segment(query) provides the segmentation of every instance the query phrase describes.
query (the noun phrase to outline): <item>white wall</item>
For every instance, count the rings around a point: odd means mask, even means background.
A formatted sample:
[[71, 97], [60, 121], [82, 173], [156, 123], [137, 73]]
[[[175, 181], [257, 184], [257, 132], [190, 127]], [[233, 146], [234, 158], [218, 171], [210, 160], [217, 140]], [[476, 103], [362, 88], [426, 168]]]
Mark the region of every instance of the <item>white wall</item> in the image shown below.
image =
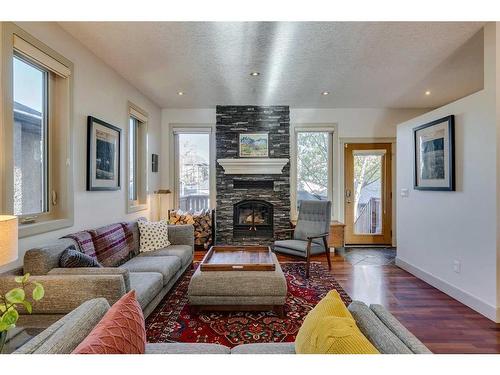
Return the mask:
[[[397, 189], [407, 188], [410, 192], [409, 197], [404, 198], [397, 194], [397, 231], [398, 241], [397, 264], [493, 320], [497, 320], [497, 273], [498, 213], [497, 209], [498, 195], [497, 150], [500, 143], [497, 139], [496, 75], [499, 71], [495, 56], [498, 50], [498, 43], [495, 39], [495, 24], [489, 24], [485, 29], [485, 88], [481, 91], [399, 125], [397, 133]], [[456, 192], [413, 191], [413, 128], [451, 114], [455, 115]], [[453, 263], [457, 259], [461, 264], [460, 274], [453, 271]]]
[[396, 137], [396, 132], [397, 124], [429, 111], [428, 109], [390, 109], [368, 108], [350, 108], [328, 109], [300, 108], [290, 108], [290, 122], [294, 125], [301, 124], [332, 123], [338, 125], [338, 133], [339, 138], [387, 138]]
[[[161, 111], [159, 107], [149, 100], [90, 51], [56, 24], [51, 22], [17, 23], [20, 27], [70, 60], [74, 63], [74, 86], [73, 107], [74, 111], [73, 134], [74, 194], [74, 227], [22, 239], [19, 244], [20, 252], [18, 261], [0, 268], [1, 272], [22, 264], [24, 250], [81, 229], [91, 228], [140, 216], [149, 216], [149, 210], [127, 215], [126, 210], [125, 165], [125, 146], [126, 126], [128, 122], [128, 113], [127, 100], [132, 102], [149, 113], [148, 137], [148, 167], [150, 172], [151, 153], [160, 153]], [[110, 192], [86, 192], [86, 132], [88, 115], [91, 115], [122, 128], [121, 180], [122, 190]], [[158, 188], [160, 178], [159, 173], [148, 172], [150, 192]]]
[[[333, 124], [338, 129], [337, 140], [334, 151], [334, 163], [337, 167], [337, 177], [334, 183], [334, 199], [341, 202], [336, 205], [335, 215], [337, 219], [343, 220], [341, 193], [343, 182], [343, 168], [340, 143], [343, 140], [371, 140], [375, 138], [396, 138], [396, 128], [398, 123], [412, 118], [428, 111], [428, 109], [388, 109], [366, 108], [326, 109], [302, 108], [290, 108], [290, 122], [292, 127], [308, 124]], [[162, 109], [162, 187], [173, 189], [173, 167], [169, 150], [171, 146], [170, 137], [170, 128], [172, 124], [180, 125], [215, 124], [216, 120], [216, 112], [214, 107], [209, 109]], [[395, 220], [393, 220], [393, 233], [395, 233]], [[393, 167], [395, 168], [395, 161]]]

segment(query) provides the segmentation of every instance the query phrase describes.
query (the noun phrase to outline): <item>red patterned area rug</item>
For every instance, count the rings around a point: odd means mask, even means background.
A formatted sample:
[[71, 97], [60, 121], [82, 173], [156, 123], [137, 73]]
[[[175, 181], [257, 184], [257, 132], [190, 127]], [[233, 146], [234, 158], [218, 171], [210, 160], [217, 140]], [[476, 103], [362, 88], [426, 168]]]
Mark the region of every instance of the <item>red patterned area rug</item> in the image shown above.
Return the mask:
[[280, 264], [287, 279], [288, 294], [285, 306], [286, 317], [282, 319], [272, 312], [209, 312], [197, 314], [191, 314], [188, 303], [187, 292], [189, 281], [194, 271], [190, 270], [185, 273], [171, 291], [146, 320], [147, 342], [153, 343], [164, 342], [184, 342], [213, 343], [225, 345], [229, 347], [247, 343], [282, 342], [293, 342], [306, 314], [331, 290], [336, 288], [346, 305], [352, 301], [325, 266], [320, 263], [312, 262], [309, 279], [305, 279], [304, 262], [289, 262]]

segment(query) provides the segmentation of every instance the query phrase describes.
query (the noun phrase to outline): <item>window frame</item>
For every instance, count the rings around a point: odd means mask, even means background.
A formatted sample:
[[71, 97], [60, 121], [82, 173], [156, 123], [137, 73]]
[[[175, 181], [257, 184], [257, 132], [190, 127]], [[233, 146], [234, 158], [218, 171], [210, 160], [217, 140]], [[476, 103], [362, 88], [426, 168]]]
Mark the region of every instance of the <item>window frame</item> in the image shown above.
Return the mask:
[[45, 172], [48, 176], [47, 186], [48, 190], [47, 199], [48, 211], [40, 214], [19, 216], [19, 238], [26, 237], [72, 226], [74, 221], [73, 203], [73, 174], [72, 151], [73, 113], [73, 76], [74, 66], [70, 61], [13, 23], [5, 22], [2, 26], [2, 92], [3, 126], [0, 132], [0, 164], [2, 171], [0, 178], [0, 211], [13, 214], [14, 172], [13, 137], [14, 133], [13, 72], [14, 55], [19, 55], [30, 63], [38, 65], [51, 72], [48, 76], [48, 99], [47, 152]]
[[291, 208], [291, 219], [296, 221], [298, 216], [297, 199], [298, 167], [297, 159], [298, 157], [298, 149], [297, 145], [299, 133], [328, 133], [328, 169], [329, 173], [328, 180], [327, 197], [332, 203], [332, 221], [337, 220], [338, 214], [337, 214], [339, 204], [335, 201], [340, 198], [336, 196], [338, 190], [334, 182], [338, 180], [338, 156], [337, 158], [338, 139], [337, 124], [302, 124], [298, 125], [292, 124], [291, 131], [291, 184], [290, 188]]
[[216, 205], [216, 193], [215, 188], [216, 174], [215, 159], [216, 155], [215, 148], [215, 125], [211, 124], [170, 124], [170, 151], [170, 157], [171, 171], [170, 176], [173, 187], [173, 208], [178, 209], [180, 206], [180, 196], [178, 179], [179, 175], [178, 150], [179, 152], [178, 139], [178, 134], [209, 134], [209, 205], [208, 209], [214, 209]]
[[[128, 113], [126, 131], [127, 138], [126, 142], [127, 146], [126, 161], [126, 176], [127, 180], [126, 189], [126, 203], [127, 213], [132, 213], [148, 209], [148, 157], [149, 153], [148, 146], [148, 127], [149, 117], [147, 112], [131, 102], [128, 102]], [[130, 122], [133, 118], [136, 124], [134, 131], [135, 135], [134, 152], [135, 157], [134, 162], [135, 166], [134, 171], [136, 200], [130, 200], [130, 165], [131, 161], [130, 154]]]

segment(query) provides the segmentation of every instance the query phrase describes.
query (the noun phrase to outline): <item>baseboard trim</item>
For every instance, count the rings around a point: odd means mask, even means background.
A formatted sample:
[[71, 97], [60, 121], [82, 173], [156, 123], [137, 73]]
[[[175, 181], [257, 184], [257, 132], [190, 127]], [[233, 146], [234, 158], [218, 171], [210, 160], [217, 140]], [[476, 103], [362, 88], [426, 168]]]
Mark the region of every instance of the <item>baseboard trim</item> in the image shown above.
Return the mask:
[[417, 277], [469, 307], [493, 321], [499, 324], [500, 320], [500, 308], [495, 307], [476, 297], [421, 269], [420, 268], [410, 264], [396, 256], [396, 265], [401, 268]]

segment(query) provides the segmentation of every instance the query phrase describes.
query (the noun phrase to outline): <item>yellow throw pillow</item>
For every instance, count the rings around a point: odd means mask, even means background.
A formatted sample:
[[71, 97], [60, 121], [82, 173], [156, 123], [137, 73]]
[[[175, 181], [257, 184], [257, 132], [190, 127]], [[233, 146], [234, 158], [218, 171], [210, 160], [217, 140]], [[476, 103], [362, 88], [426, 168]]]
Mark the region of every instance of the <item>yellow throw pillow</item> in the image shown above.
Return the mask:
[[345, 305], [341, 298], [339, 293], [335, 290], [331, 290], [315, 307], [310, 313], [319, 314], [322, 316], [330, 316], [343, 317], [353, 319], [353, 317], [350, 312]]
[[306, 317], [297, 335], [295, 342], [295, 350], [297, 354], [379, 354], [377, 350], [361, 332], [356, 325], [352, 316], [342, 301], [338, 292], [332, 290], [309, 313]]

